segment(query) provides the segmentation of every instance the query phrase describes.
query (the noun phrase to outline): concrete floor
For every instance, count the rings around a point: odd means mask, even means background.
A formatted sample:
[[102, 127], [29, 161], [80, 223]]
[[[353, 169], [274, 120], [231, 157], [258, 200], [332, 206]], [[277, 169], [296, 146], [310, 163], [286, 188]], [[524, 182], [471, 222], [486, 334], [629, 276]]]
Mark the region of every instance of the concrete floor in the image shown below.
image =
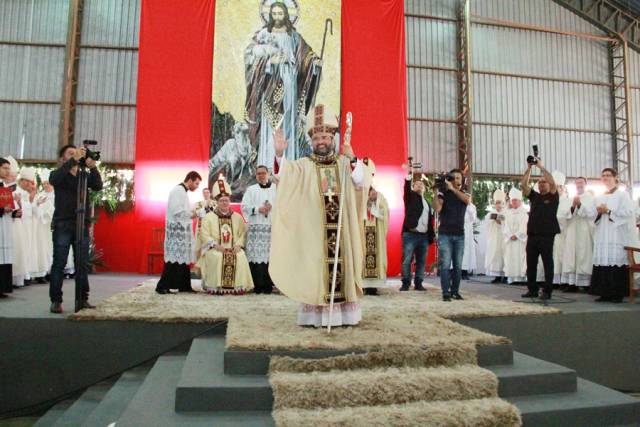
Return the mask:
[[[15, 289], [9, 298], [0, 300], [0, 317], [25, 318], [59, 318], [60, 316], [49, 312], [48, 285], [33, 285], [23, 288]], [[621, 304], [605, 303], [594, 303], [595, 297], [582, 292], [578, 293], [565, 293], [555, 290], [551, 304], [566, 313], [587, 312], [609, 312], [634, 310], [640, 310], [640, 299], [636, 305], [625, 302]], [[115, 294], [128, 290], [149, 279], [158, 279], [158, 276], [153, 276], [130, 274], [103, 273], [90, 276], [90, 301], [95, 304]], [[483, 276], [473, 276], [473, 280], [463, 281], [461, 288], [462, 292], [469, 291], [498, 299], [527, 302], [519, 296], [527, 290], [524, 286], [496, 285], [489, 283], [491, 278]], [[62, 304], [66, 315], [73, 311], [74, 280], [65, 280], [63, 288], [66, 302]], [[439, 292], [439, 277], [427, 276], [424, 282], [435, 289], [429, 288], [428, 292]], [[398, 278], [390, 278], [388, 282], [397, 287], [401, 286]]]

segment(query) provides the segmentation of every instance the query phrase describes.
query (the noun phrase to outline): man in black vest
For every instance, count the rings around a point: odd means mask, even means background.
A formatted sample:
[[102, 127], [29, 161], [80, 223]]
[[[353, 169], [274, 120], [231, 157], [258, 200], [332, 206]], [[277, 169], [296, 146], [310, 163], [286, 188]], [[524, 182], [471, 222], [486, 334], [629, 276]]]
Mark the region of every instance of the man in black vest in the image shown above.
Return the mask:
[[402, 234], [403, 253], [402, 258], [402, 284], [401, 291], [409, 290], [411, 279], [411, 263], [415, 255], [415, 273], [414, 284], [415, 290], [424, 291], [425, 289], [422, 285], [428, 246], [433, 242], [434, 236], [433, 222], [432, 220], [433, 214], [430, 206], [423, 196], [425, 189], [424, 184], [420, 179], [412, 183], [412, 175], [410, 170], [405, 180], [404, 189], [405, 218], [403, 223]]
[[[552, 174], [545, 169], [540, 160], [536, 159], [538, 163], [528, 163], [528, 167], [521, 181], [521, 187], [524, 195], [528, 196], [530, 203], [530, 212], [527, 227], [527, 244], [526, 249], [527, 271], [527, 280], [528, 292], [521, 296], [528, 298], [537, 298], [539, 291], [537, 281], [537, 273], [538, 257], [542, 258], [544, 268], [545, 282], [541, 299], [546, 300], [551, 298], [554, 271], [553, 250], [555, 235], [561, 232], [557, 218], [557, 212], [559, 204], [559, 196]], [[544, 176], [538, 180], [539, 192], [532, 190], [529, 186], [532, 165], [537, 166]]]

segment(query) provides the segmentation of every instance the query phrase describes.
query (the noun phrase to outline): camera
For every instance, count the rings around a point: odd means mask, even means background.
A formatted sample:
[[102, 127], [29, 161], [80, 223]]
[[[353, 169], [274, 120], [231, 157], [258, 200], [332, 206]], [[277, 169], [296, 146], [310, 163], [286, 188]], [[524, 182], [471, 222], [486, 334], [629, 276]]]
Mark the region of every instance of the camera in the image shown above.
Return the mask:
[[447, 188], [446, 181], [453, 182], [455, 178], [452, 174], [448, 173], [443, 173], [435, 175], [434, 186], [436, 188], [441, 192], [443, 192], [447, 191]]
[[99, 143], [95, 140], [83, 140], [82, 143], [84, 147], [86, 150], [86, 156], [84, 157], [91, 159], [95, 161], [99, 161], [101, 156], [101, 152], [99, 151], [94, 151], [90, 150], [89, 146], [95, 146]]
[[529, 155], [527, 158], [527, 163], [531, 165], [536, 165], [538, 162], [537, 158], [539, 157], [538, 145], [533, 145], [533, 155]]
[[490, 219], [493, 220], [500, 220], [500, 221], [504, 220], [504, 216], [497, 213], [491, 213], [490, 215]]

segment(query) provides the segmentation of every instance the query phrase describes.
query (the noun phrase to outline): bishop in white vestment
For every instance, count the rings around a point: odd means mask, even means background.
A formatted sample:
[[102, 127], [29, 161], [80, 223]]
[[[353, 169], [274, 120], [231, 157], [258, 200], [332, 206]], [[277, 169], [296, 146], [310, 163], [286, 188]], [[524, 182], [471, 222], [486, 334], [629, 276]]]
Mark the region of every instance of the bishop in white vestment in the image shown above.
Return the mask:
[[13, 227], [14, 255], [13, 272], [13, 286], [20, 287], [30, 284], [31, 280], [31, 274], [34, 270], [35, 252], [33, 233], [33, 217], [36, 179], [36, 172], [34, 168], [30, 167], [25, 167], [21, 170], [18, 182], [18, 187], [14, 193], [17, 202], [22, 212], [21, 217], [14, 220]]

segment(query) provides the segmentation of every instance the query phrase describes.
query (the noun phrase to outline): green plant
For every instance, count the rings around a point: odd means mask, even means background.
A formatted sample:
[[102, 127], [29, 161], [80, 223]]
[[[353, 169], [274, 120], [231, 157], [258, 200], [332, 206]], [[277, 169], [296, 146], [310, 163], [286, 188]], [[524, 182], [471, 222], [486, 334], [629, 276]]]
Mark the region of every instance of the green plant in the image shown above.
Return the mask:
[[107, 268], [107, 264], [105, 262], [103, 258], [103, 250], [96, 248], [96, 247], [94, 242], [92, 238], [89, 247], [89, 252], [87, 262], [89, 272], [94, 273], [96, 272], [96, 268]]

